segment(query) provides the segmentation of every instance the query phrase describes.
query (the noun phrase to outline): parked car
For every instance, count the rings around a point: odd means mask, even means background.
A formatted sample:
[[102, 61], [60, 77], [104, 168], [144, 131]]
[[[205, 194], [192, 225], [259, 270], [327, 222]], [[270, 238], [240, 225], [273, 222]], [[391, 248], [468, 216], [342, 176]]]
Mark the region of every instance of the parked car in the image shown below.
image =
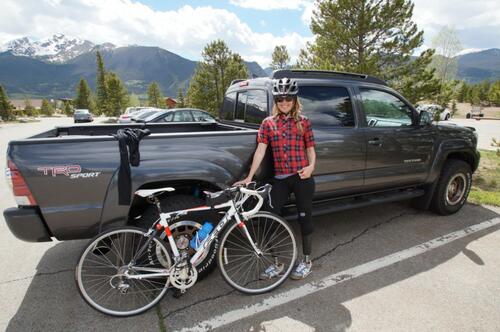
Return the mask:
[[185, 108], [180, 108], [176, 109], [172, 109], [164, 110], [152, 114], [147, 117], [140, 119], [136, 120], [136, 122], [154, 123], [163, 122], [200, 122], [211, 123], [216, 122], [215, 118], [207, 112], [202, 110], [197, 109]]
[[75, 109], [74, 114], [74, 123], [85, 122], [91, 122], [93, 121], [93, 117], [89, 110], [87, 109]]
[[484, 114], [482, 110], [482, 106], [472, 106], [472, 107], [471, 111], [466, 114], [466, 118], [468, 119], [473, 118], [480, 118], [484, 117]]
[[118, 123], [129, 123], [132, 121], [131, 118], [133, 115], [142, 110], [150, 108], [151, 107], [127, 107], [124, 113], [121, 115], [120, 116], [118, 120]]
[[416, 110], [419, 112], [422, 110], [424, 110], [428, 112], [434, 117], [437, 112], [440, 112], [439, 120], [444, 121], [449, 120], [451, 117], [451, 111], [447, 108], [443, 108], [442, 106], [434, 104], [423, 104], [425, 105], [421, 105], [417, 106]]

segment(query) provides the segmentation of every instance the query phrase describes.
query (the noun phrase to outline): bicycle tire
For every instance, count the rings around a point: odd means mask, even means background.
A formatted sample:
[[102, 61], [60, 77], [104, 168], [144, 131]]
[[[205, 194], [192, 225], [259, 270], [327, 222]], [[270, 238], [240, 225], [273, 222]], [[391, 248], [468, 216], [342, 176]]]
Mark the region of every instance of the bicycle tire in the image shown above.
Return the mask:
[[[126, 270], [129, 274], [145, 272], [136, 272], [126, 268], [127, 265], [147, 239], [144, 235], [144, 230], [136, 227], [123, 227], [103, 232], [95, 237], [83, 250], [75, 270], [75, 280], [79, 291], [82, 297], [91, 307], [100, 312], [109, 315], [123, 317], [136, 315], [145, 312], [159, 302], [166, 292], [169, 284], [169, 277], [146, 278], [142, 280], [123, 277]], [[133, 267], [144, 267], [165, 269], [171, 266], [170, 254], [163, 241], [154, 237], [151, 243], [140, 257], [136, 257], [136, 263]]]
[[[293, 230], [285, 220], [279, 216], [266, 212], [259, 212], [244, 222], [257, 247], [263, 252], [262, 256], [257, 256], [242, 230], [236, 223], [232, 224], [226, 229], [221, 237], [220, 245], [217, 256], [219, 268], [224, 279], [227, 283], [240, 292], [248, 294], [260, 294], [268, 292], [280, 286], [290, 274], [297, 258], [297, 244]], [[274, 263], [277, 258], [283, 266], [282, 272], [275, 278], [266, 279], [261, 276], [269, 265]], [[240, 277], [235, 276], [241, 270]]]

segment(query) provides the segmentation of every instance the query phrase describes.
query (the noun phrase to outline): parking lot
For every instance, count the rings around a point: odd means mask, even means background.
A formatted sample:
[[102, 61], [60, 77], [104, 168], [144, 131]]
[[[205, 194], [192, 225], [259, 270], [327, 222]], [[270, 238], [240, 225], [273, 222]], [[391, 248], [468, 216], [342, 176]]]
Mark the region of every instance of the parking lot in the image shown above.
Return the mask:
[[[12, 235], [4, 222], [0, 223], [0, 255], [3, 266], [0, 281], [1, 299], [0, 328], [9, 331], [44, 330], [65, 331], [112, 330], [141, 331], [191, 331], [215, 329], [221, 331], [434, 331], [499, 331], [500, 324], [500, 209], [467, 204], [458, 214], [445, 217], [413, 209], [406, 203], [394, 203], [336, 213], [316, 218], [313, 247], [314, 269], [310, 277], [302, 281], [289, 281], [272, 293], [256, 296], [240, 295], [227, 285], [217, 271], [197, 284], [178, 300], [168, 293], [156, 308], [140, 316], [122, 319], [105, 316], [93, 310], [80, 298], [74, 282], [74, 265], [86, 241], [35, 243], [22, 242]], [[43, 119], [38, 123], [0, 125], [0, 163], [4, 165], [7, 142], [12, 139], [25, 137], [57, 125], [73, 123], [71, 118]], [[4, 185], [0, 187], [1, 211], [15, 204], [9, 188]]]

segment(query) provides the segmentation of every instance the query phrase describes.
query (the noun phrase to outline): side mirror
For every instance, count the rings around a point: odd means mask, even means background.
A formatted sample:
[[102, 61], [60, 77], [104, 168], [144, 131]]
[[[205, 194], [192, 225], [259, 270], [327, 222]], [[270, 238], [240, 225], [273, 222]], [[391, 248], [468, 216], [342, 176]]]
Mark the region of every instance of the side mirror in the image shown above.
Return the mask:
[[430, 112], [423, 110], [421, 110], [419, 114], [419, 125], [426, 126], [428, 126], [432, 124], [433, 118], [432, 114]]

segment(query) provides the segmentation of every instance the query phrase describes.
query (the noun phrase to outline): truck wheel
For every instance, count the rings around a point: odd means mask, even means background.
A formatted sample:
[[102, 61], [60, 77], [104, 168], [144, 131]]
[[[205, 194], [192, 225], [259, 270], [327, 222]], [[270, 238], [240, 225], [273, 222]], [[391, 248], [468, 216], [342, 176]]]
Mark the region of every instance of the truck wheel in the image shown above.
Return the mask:
[[458, 212], [466, 202], [471, 186], [472, 175], [470, 166], [465, 161], [454, 159], [450, 159], [445, 165], [443, 169], [432, 199], [431, 206], [431, 210], [442, 215], [448, 215]]
[[445, 120], [449, 120], [450, 118], [450, 114], [446, 114], [445, 119]]
[[467, 119], [470, 119], [471, 117], [471, 113], [467, 113], [466, 116]]
[[[194, 249], [190, 248], [188, 242], [202, 226], [207, 217], [201, 214], [190, 216], [186, 216], [175, 222], [169, 226], [178, 245], [178, 250], [187, 250], [190, 255], [194, 254]], [[204, 200], [188, 195], [177, 195], [166, 198], [160, 200], [163, 212], [173, 211], [204, 205]], [[196, 266], [198, 273], [198, 279], [203, 278], [216, 268], [216, 256], [219, 240], [215, 239], [207, 253], [201, 258]], [[144, 212], [136, 225], [147, 230], [158, 217], [157, 209], [151, 204]], [[215, 225], [219, 220], [210, 220]]]

